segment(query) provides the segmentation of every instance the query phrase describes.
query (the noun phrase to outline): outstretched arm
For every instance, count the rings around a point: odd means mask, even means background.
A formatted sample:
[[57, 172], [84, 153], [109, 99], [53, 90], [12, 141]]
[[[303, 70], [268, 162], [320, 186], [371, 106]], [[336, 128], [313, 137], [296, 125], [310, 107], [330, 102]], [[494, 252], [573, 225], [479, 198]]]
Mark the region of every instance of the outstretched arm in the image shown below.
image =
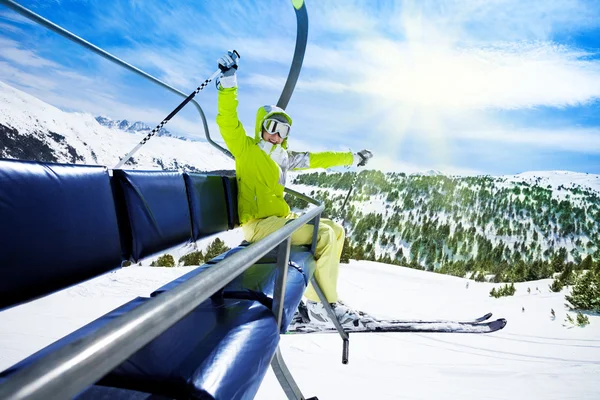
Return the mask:
[[354, 160], [354, 155], [350, 152], [320, 152], [316, 153], [304, 152], [289, 152], [290, 156], [290, 169], [324, 168], [328, 168], [338, 166], [348, 166], [353, 164]]

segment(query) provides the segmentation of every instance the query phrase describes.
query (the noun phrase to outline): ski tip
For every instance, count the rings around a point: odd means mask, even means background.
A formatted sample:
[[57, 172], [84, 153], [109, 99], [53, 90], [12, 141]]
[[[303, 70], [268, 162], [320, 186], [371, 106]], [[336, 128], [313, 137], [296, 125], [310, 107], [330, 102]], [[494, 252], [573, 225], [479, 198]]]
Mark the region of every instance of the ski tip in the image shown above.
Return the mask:
[[505, 318], [501, 318], [494, 321], [489, 324], [489, 325], [493, 332], [494, 331], [495, 331], [503, 329], [507, 324], [507, 320]]
[[493, 312], [490, 312], [486, 314], [478, 319], [478, 321], [485, 321], [491, 318], [493, 314], [491, 313]]

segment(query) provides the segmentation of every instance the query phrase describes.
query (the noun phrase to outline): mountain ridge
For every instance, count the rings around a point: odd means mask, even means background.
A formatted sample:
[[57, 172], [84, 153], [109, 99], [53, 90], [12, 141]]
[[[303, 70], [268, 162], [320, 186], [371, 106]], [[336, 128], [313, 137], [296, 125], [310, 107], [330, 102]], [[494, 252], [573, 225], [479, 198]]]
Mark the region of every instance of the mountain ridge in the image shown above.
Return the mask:
[[[102, 165], [110, 167], [114, 165], [146, 136], [149, 130], [126, 131], [102, 126], [91, 114], [63, 111], [0, 81], [0, 157], [49, 162]], [[126, 164], [126, 168], [147, 169], [183, 169], [189, 171], [205, 171], [217, 169], [228, 170], [234, 168], [234, 162], [208, 143], [196, 141], [183, 140], [175, 137], [158, 135], [144, 145]], [[127, 123], [128, 128], [134, 127], [139, 128], [144, 123]]]

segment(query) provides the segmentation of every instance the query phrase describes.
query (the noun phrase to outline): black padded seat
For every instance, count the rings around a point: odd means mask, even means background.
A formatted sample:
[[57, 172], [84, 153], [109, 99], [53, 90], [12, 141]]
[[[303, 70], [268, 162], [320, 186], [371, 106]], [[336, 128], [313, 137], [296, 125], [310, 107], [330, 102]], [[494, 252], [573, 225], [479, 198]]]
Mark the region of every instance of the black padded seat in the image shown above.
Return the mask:
[[[185, 182], [182, 174], [175, 172], [151, 171], [135, 171], [113, 170], [114, 187], [119, 201], [125, 204], [125, 208], [119, 210], [122, 223], [124, 246], [130, 254], [133, 262], [175, 246], [191, 242], [192, 238], [192, 232], [191, 219]], [[126, 222], [130, 226], [123, 226]]]
[[2, 246], [0, 253], [0, 308], [10, 306], [48, 294], [102, 274], [119, 267], [123, 259], [114, 200], [108, 173], [105, 167], [40, 163], [0, 159], [0, 242]]
[[[285, 333], [299, 304], [303, 294], [314, 272], [316, 265], [313, 255], [305, 246], [292, 246], [290, 254], [290, 260], [288, 268], [286, 291], [284, 302], [284, 312], [281, 333]], [[275, 262], [274, 252], [270, 252], [257, 263], [248, 269], [223, 288], [221, 294], [226, 298], [228, 293], [249, 290], [264, 294], [272, 299], [279, 272]], [[248, 247], [244, 245], [234, 248], [199, 267], [163, 286], [152, 293], [152, 297], [172, 289], [209, 268], [214, 267], [216, 263]]]
[[228, 201], [225, 190], [225, 184], [221, 176], [195, 174], [187, 172], [184, 176], [187, 191], [192, 223], [193, 239], [195, 241], [211, 235], [217, 233], [225, 231], [231, 228], [228, 206]]
[[[207, 300], [184, 318], [137, 352], [97, 383], [101, 385], [179, 398], [222, 399], [252, 399], [257, 392], [279, 342], [279, 334], [274, 316], [271, 311], [258, 302], [246, 300], [217, 299]], [[140, 297], [114, 310], [36, 353], [0, 374], [0, 379], [4, 379], [43, 356], [94, 332], [115, 318], [139, 306], [150, 299]]]

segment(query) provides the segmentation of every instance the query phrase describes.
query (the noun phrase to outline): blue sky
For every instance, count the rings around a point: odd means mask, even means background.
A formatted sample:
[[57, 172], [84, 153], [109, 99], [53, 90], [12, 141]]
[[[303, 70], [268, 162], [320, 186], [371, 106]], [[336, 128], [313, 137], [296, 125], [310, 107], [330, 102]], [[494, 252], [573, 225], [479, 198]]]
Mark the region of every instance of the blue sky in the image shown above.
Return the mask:
[[[307, 0], [310, 27], [304, 67], [287, 111], [295, 118], [290, 145], [296, 150], [340, 150], [370, 148], [376, 154], [371, 166], [382, 169], [411, 172], [430, 169], [463, 174], [510, 174], [534, 170], [567, 170], [600, 174], [600, 2], [591, 0], [501, 0], [393, 1]], [[294, 50], [296, 23], [290, 0], [254, 1], [173, 1], [137, 0], [108, 2], [92, 0], [23, 1], [19, 3], [188, 94], [216, 69], [216, 60], [226, 49], [237, 49], [242, 56], [238, 77], [241, 121], [252, 131], [256, 107], [276, 102], [285, 82]], [[63, 109], [158, 124], [182, 99], [119, 68], [0, 6], [0, 79]], [[198, 113], [190, 106], [168, 124], [169, 130], [195, 137], [204, 137]], [[216, 92], [213, 86], [196, 96], [207, 116], [213, 137], [219, 136], [215, 122]]]

